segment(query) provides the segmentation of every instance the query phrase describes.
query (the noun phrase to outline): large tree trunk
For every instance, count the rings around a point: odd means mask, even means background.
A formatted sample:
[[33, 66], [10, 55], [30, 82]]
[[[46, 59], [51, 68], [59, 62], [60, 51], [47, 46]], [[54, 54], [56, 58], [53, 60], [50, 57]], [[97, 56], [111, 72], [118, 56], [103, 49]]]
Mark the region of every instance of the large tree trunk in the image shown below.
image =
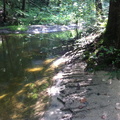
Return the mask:
[[104, 41], [105, 45], [109, 46], [113, 46], [119, 49], [120, 49], [120, 0], [110, 0], [110, 4], [109, 11], [108, 21], [105, 34], [104, 36], [105, 38], [105, 43]]

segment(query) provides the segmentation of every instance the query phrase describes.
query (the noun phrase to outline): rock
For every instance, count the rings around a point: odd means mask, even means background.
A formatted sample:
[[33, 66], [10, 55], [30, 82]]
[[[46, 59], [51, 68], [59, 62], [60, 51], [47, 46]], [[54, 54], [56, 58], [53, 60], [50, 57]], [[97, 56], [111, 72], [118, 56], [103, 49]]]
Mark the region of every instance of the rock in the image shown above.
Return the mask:
[[118, 110], [120, 110], [120, 103], [116, 103], [116, 107], [114, 107]]
[[80, 100], [81, 103], [83, 103], [87, 102], [87, 99], [84, 97], [83, 96]]
[[103, 119], [107, 119], [107, 114], [104, 114], [100, 117]]
[[72, 118], [72, 114], [66, 114], [63, 116], [61, 117], [64, 118], [65, 119], [66, 118], [68, 119]]

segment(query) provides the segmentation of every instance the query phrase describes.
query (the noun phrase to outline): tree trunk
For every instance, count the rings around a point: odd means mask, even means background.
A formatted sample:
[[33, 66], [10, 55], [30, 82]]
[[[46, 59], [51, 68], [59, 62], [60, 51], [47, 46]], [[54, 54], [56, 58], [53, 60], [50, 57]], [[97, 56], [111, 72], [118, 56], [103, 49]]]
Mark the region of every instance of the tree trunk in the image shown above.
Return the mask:
[[61, 6], [60, 5], [62, 1], [63, 0], [58, 0], [57, 5], [57, 6]]
[[51, 1], [47, 0], [46, 1], [46, 6], [49, 6], [49, 2]]
[[22, 11], [26, 10], [25, 9], [25, 6], [26, 0], [22, 0]]
[[96, 11], [96, 15], [97, 17], [101, 17], [103, 14], [102, 8], [102, 4], [101, 0], [95, 0]]
[[120, 0], [110, 0], [110, 4], [109, 11], [108, 21], [105, 34], [104, 33], [105, 42], [104, 40], [105, 45], [109, 46], [113, 46], [120, 49]]
[[3, 0], [3, 22], [6, 22], [6, 0]]

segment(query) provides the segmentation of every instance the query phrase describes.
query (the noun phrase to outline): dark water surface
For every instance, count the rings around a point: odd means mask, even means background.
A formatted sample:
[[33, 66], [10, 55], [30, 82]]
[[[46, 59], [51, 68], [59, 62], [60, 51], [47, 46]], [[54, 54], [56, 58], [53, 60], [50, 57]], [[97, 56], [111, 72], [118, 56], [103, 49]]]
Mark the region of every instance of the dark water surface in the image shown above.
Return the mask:
[[48, 101], [48, 97], [45, 92], [46, 88], [51, 84], [51, 79], [54, 73], [54, 69], [50, 65], [59, 57], [72, 47], [72, 42], [69, 48], [68, 45], [67, 45], [71, 38], [73, 38], [75, 34], [74, 31], [67, 31], [69, 32], [64, 32], [44, 34], [40, 34], [34, 35], [30, 34], [24, 35], [20, 34], [16, 35], [15, 34], [3, 35], [0, 36], [0, 120], [35, 120], [36, 116], [39, 116], [39, 113], [44, 110], [45, 105]]

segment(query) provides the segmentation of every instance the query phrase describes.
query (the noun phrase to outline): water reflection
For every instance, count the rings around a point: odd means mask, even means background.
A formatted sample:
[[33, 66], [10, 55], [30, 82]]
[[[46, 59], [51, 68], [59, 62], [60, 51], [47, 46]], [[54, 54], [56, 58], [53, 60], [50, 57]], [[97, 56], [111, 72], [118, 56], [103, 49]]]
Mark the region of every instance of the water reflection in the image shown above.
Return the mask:
[[[3, 120], [14, 120], [18, 119], [20, 120], [33, 119], [44, 109], [45, 105], [48, 101], [48, 97], [46, 92], [45, 90], [51, 83], [51, 78], [54, 72], [54, 70], [51, 66], [52, 62], [67, 51], [73, 47], [72, 44], [68, 45], [68, 40], [73, 37], [75, 35], [73, 31], [72, 32], [56, 33], [44, 34], [30, 35], [32, 34], [26, 35], [20, 35], [22, 34], [16, 35], [1, 35], [0, 38], [0, 114], [0, 119]], [[39, 101], [39, 105], [37, 105], [37, 108], [34, 106], [37, 100]]]

